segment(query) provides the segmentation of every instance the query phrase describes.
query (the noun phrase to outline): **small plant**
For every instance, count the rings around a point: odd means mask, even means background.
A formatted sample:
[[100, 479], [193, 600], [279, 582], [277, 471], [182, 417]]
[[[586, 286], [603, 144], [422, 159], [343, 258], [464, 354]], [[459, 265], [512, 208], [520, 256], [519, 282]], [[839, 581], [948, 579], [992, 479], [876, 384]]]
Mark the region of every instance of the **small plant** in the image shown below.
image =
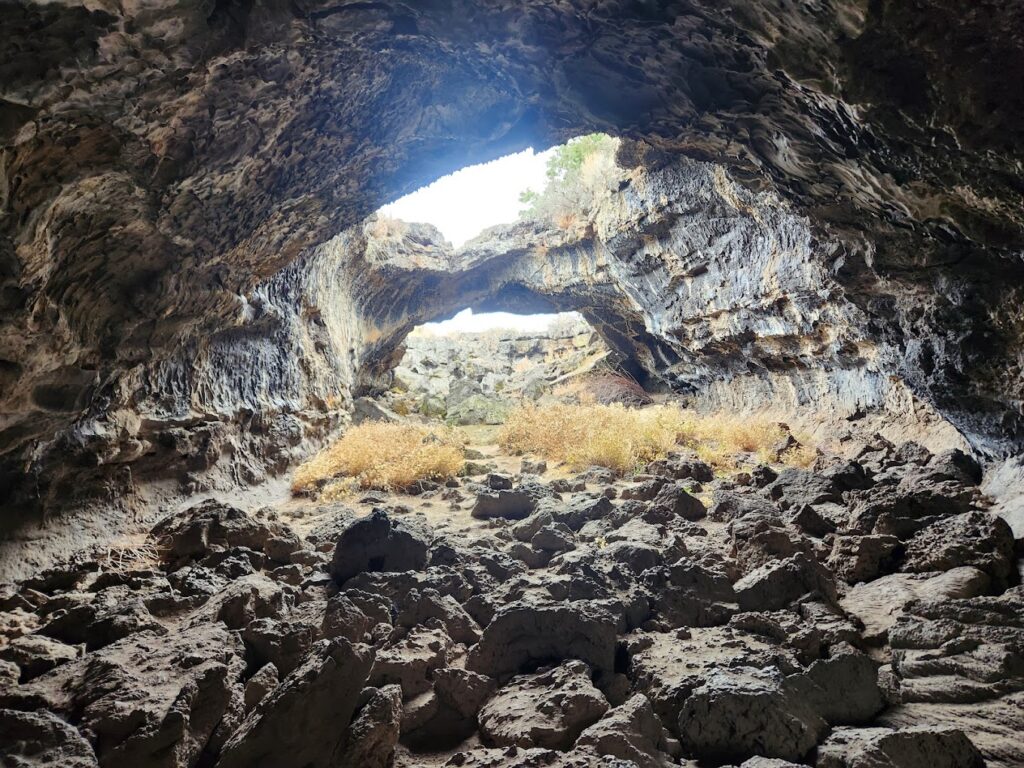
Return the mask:
[[376, 489], [390, 491], [400, 491], [423, 479], [442, 480], [458, 475], [463, 465], [464, 438], [451, 428], [372, 422], [352, 427], [335, 443], [298, 467], [293, 477], [292, 490], [295, 494], [321, 492], [335, 498], [357, 490]]
[[545, 187], [540, 191], [529, 189], [520, 194], [520, 203], [526, 207], [520, 216], [530, 219], [546, 219], [561, 229], [569, 230], [587, 221], [600, 202], [610, 196], [610, 190], [624, 177], [624, 171], [616, 166], [615, 159], [620, 141], [604, 134], [595, 133], [574, 139], [556, 149], [547, 163]]

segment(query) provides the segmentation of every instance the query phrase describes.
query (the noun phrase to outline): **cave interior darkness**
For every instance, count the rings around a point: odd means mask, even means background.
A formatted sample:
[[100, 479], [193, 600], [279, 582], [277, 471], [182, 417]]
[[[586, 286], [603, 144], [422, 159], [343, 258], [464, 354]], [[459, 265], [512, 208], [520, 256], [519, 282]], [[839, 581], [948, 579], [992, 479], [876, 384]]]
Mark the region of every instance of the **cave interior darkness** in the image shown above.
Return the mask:
[[[456, 764], [468, 768], [1021, 768], [1024, 757], [1024, 5], [1016, 0], [820, 0], [332, 2], [66, 3], [0, 2], [0, 763], [97, 768], [415, 768]], [[575, 312], [548, 327], [445, 336], [421, 330], [465, 311], [532, 316]], [[546, 187], [553, 157], [563, 163], [565, 187]], [[407, 205], [434, 190], [429, 216]]]

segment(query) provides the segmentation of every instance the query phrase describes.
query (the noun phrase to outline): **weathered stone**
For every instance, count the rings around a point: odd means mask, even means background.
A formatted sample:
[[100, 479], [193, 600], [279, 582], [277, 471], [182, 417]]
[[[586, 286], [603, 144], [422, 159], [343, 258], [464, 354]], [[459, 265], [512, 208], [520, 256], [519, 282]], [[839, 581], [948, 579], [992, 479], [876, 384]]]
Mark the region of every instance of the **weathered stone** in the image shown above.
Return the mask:
[[819, 748], [816, 768], [982, 768], [985, 764], [980, 754], [963, 733], [952, 729], [935, 729], [923, 727], [893, 730], [885, 728], [841, 728], [834, 731]]
[[832, 603], [837, 602], [838, 597], [834, 581], [827, 569], [803, 554], [797, 554], [787, 559], [771, 562], [749, 573], [734, 585], [737, 600], [741, 610], [775, 610], [783, 608], [806, 595], [817, 595]]
[[20, 682], [25, 683], [43, 674], [60, 665], [76, 659], [80, 655], [78, 649], [42, 635], [25, 635], [10, 642], [6, 647], [0, 648], [0, 659], [15, 663], [20, 670]]
[[662, 748], [665, 742], [662, 723], [655, 713], [649, 700], [641, 694], [636, 694], [620, 706], [605, 713], [599, 721], [584, 730], [576, 742], [577, 747], [591, 751], [603, 757], [618, 758], [642, 768], [663, 768], [675, 762]]
[[62, 666], [8, 694], [6, 704], [24, 708], [45, 707], [62, 716], [75, 718], [78, 727], [94, 746], [100, 766], [149, 765], [183, 768], [194, 764], [228, 709], [245, 665], [240, 642], [219, 625], [213, 624], [166, 635], [141, 632]]
[[1008, 524], [1000, 518], [980, 511], [956, 516], [935, 523], [917, 533], [907, 544], [903, 570], [910, 572], [944, 571], [961, 566], [973, 566], [985, 572], [998, 584], [1005, 584], [1013, 570], [1014, 560], [1014, 543], [1013, 534]]
[[344, 639], [338, 638], [318, 645], [301, 665], [282, 681], [280, 685], [257, 705], [226, 744], [217, 764], [218, 768], [240, 768], [256, 765], [306, 765], [312, 768], [329, 768], [344, 753], [349, 737], [349, 724], [359, 702], [359, 694], [366, 681], [373, 661], [371, 653], [361, 646], [354, 646]]
[[392, 755], [399, 736], [402, 714], [402, 691], [397, 685], [371, 689], [367, 699], [356, 714], [347, 732], [345, 749], [332, 764], [342, 768], [388, 768], [392, 762]]
[[609, 706], [603, 695], [592, 685], [590, 669], [582, 662], [570, 661], [550, 670], [515, 677], [488, 700], [479, 713], [480, 731], [486, 742], [499, 746], [541, 747], [564, 750], [570, 748], [584, 728], [597, 721]]
[[470, 652], [467, 662], [467, 669], [501, 679], [515, 674], [531, 663], [572, 659], [584, 661], [598, 672], [611, 671], [614, 665], [615, 641], [617, 625], [616, 619], [600, 604], [585, 601], [546, 603], [521, 601], [502, 608], [485, 628], [481, 640]]
[[41, 709], [34, 712], [22, 712], [0, 708], [0, 761], [6, 766], [21, 768], [43, 768], [49, 766], [64, 768], [96, 768], [99, 764], [91, 746], [76, 728], [50, 713]]
[[426, 566], [428, 542], [423, 534], [402, 522], [391, 519], [384, 509], [376, 509], [367, 517], [352, 523], [339, 538], [331, 564], [331, 574], [340, 585], [362, 572], [396, 572], [422, 569]]
[[839, 536], [834, 539], [832, 550], [827, 560], [827, 565], [836, 576], [851, 584], [870, 581], [895, 569], [896, 553], [900, 546], [899, 540], [895, 536], [875, 535], [866, 536]]
[[520, 520], [529, 517], [536, 507], [536, 499], [525, 490], [503, 490], [479, 492], [471, 512], [472, 516], [479, 519], [502, 518]]

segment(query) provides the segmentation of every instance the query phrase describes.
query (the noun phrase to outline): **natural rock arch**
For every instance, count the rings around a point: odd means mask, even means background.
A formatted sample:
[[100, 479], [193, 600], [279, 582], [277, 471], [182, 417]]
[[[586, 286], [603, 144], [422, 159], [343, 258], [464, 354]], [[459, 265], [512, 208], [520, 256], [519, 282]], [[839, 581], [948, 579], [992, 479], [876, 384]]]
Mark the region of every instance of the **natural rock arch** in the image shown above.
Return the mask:
[[[119, 488], [176, 455], [193, 488], [222, 453], [246, 454], [234, 433], [265, 443], [270, 466], [286, 466], [314, 423], [322, 431], [332, 423], [326, 392], [356, 386], [354, 361], [301, 371], [287, 369], [282, 348], [357, 357], [361, 319], [345, 307], [306, 306], [301, 328], [278, 310], [338, 266], [319, 254], [381, 203], [460, 165], [595, 129], [642, 141], [635, 163], [656, 168], [678, 154], [722, 164], [727, 181], [774, 193], [808, 219], [818, 265], [832, 276], [829, 300], [857, 316], [858, 334], [887, 350], [884, 370], [951, 417], [982, 451], [1001, 454], [1021, 443], [1021, 299], [1024, 208], [1019, 190], [1024, 56], [1016, 33], [1024, 19], [1012, 3], [964, 11], [961, 3], [933, 0], [920, 9], [889, 2], [819, 6], [745, 1], [700, 4], [536, 2], [510, 7], [460, 1], [421, 9], [401, 4], [229, 4], [101, 11], [30, 4], [1, 7], [0, 124], [2, 163], [0, 388], [2, 489], [7, 498], [61, 507], [95, 482]], [[704, 374], [744, 364], [742, 347], [705, 350]], [[230, 470], [236, 482], [258, 481], [260, 468], [241, 460]]]

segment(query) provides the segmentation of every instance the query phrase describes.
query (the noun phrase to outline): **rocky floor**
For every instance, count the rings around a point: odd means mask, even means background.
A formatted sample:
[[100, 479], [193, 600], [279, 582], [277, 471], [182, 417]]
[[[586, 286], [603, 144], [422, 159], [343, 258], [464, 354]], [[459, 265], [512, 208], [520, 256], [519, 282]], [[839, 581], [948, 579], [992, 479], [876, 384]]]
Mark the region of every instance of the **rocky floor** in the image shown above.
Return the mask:
[[1007, 524], [985, 510], [978, 465], [958, 451], [934, 456], [911, 442], [898, 447], [876, 438], [852, 461], [822, 460], [814, 471], [757, 466], [722, 477], [691, 456], [672, 456], [626, 482], [599, 468], [569, 477], [531, 461], [485, 455], [471, 463], [472, 476], [405, 498], [370, 493], [348, 505], [304, 502], [248, 512], [211, 500], [165, 519], [132, 547], [77, 561], [0, 590], [0, 752], [4, 766], [222, 766], [461, 767], [739, 765], [749, 768], [812, 765], [821, 768], [948, 768], [1024, 766], [1024, 602], [1017, 545]]

